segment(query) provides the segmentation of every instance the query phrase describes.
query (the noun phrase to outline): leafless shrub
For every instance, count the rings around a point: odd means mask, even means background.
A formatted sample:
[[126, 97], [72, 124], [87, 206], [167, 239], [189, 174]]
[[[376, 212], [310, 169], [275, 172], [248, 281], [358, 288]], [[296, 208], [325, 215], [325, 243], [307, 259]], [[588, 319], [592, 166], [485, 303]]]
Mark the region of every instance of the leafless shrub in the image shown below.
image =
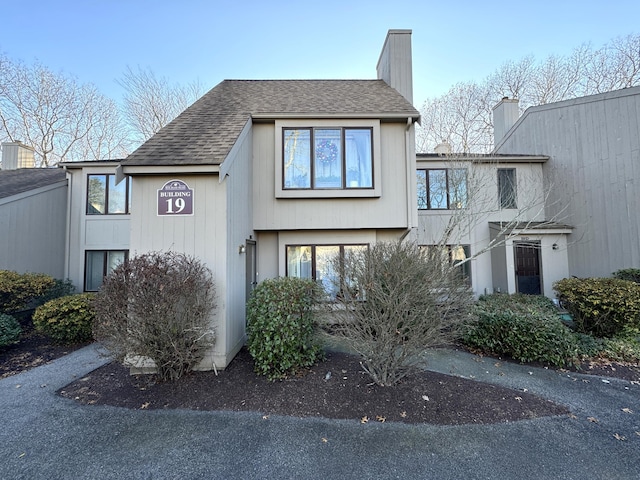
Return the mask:
[[95, 338], [103, 343], [117, 360], [123, 362], [128, 355], [136, 355], [154, 360], [159, 376], [164, 380], [175, 380], [194, 368], [203, 358], [205, 353], [214, 343], [215, 337], [210, 324], [210, 315], [215, 308], [214, 295], [214, 284], [210, 270], [198, 260], [182, 254], [173, 252], [159, 253], [155, 252], [136, 257], [118, 266], [105, 280], [94, 301], [96, 316], [94, 331]]
[[392, 385], [425, 364], [425, 348], [443, 345], [457, 337], [462, 323], [469, 318], [473, 297], [462, 275], [444, 248], [422, 249], [411, 242], [379, 243], [372, 245], [369, 249], [351, 253], [335, 260], [334, 271], [341, 274], [334, 277], [340, 292], [331, 308], [331, 313], [322, 325], [324, 332], [335, 340], [342, 342], [362, 357], [362, 366], [378, 385]]

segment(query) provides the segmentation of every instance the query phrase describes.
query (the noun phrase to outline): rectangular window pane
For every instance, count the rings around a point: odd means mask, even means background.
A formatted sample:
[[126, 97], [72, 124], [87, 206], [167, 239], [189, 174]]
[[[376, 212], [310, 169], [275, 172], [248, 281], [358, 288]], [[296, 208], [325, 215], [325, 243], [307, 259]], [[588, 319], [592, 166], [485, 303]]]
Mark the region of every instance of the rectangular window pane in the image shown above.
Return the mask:
[[315, 188], [342, 188], [342, 177], [341, 130], [337, 129], [316, 129], [314, 132], [314, 153], [315, 161], [314, 165], [315, 171], [315, 175], [314, 184]]
[[116, 178], [115, 175], [108, 175], [108, 214], [119, 214], [126, 213], [126, 204], [127, 179], [122, 180], [117, 186], [115, 182]]
[[103, 283], [104, 271], [105, 251], [86, 251], [85, 276], [85, 291], [97, 291]]
[[284, 129], [284, 188], [311, 188], [311, 131], [308, 129]]
[[428, 184], [429, 208], [434, 209], [447, 209], [447, 179], [446, 170], [442, 169], [443, 170], [428, 170]]
[[126, 255], [124, 251], [107, 251], [107, 258], [106, 275], [110, 274], [116, 267], [125, 261]]
[[287, 246], [286, 252], [287, 262], [287, 276], [292, 277], [311, 279], [312, 277], [312, 252], [311, 246]]
[[469, 285], [471, 281], [471, 262], [469, 261], [463, 262], [470, 257], [470, 246], [466, 245], [460, 245], [458, 246], [451, 246], [451, 260], [453, 263], [453, 265], [460, 264], [456, 266], [459, 270], [459, 272]]
[[517, 208], [516, 172], [516, 169], [498, 169], [498, 193], [501, 208], [510, 209]]
[[466, 169], [451, 169], [448, 171], [449, 175], [449, 209], [461, 209], [466, 207], [467, 199], [467, 173]]
[[418, 209], [428, 209], [427, 198], [427, 184], [426, 180], [427, 176], [427, 172], [424, 170], [417, 170], [417, 193]]
[[348, 188], [370, 188], [373, 186], [372, 151], [371, 129], [345, 129], [345, 142], [346, 186]]
[[95, 214], [106, 214], [106, 175], [88, 175], [88, 182], [87, 207], [86, 213], [90, 215]]
[[316, 281], [321, 284], [330, 297], [335, 297], [339, 290], [339, 272], [336, 272], [334, 266], [333, 261], [340, 252], [340, 246], [316, 246]]

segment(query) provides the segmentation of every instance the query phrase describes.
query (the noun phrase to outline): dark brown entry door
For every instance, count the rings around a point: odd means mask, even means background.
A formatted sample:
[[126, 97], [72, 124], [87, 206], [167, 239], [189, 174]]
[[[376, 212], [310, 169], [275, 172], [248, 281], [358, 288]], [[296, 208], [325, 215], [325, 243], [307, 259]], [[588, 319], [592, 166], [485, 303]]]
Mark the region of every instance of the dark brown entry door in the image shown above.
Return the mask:
[[515, 254], [516, 284], [517, 292], [525, 294], [537, 295], [541, 294], [540, 259], [540, 242], [514, 242]]

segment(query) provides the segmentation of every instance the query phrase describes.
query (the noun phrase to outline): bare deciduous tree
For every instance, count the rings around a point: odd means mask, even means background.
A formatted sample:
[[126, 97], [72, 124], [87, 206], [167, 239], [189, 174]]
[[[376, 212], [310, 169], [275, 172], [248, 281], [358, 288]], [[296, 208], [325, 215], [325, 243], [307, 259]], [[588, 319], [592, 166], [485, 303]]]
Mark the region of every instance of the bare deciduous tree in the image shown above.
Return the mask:
[[186, 86], [173, 85], [164, 77], [158, 77], [149, 69], [138, 68], [137, 71], [128, 66], [123, 76], [118, 82], [125, 90], [124, 101], [124, 115], [137, 141], [143, 142], [155, 134], [203, 94], [203, 87], [197, 81]]
[[0, 135], [10, 141], [21, 141], [35, 149], [36, 166], [46, 167], [54, 165], [61, 161], [104, 159], [123, 157], [127, 151], [126, 135], [121, 125], [117, 106], [114, 101], [100, 94], [93, 84], [81, 84], [74, 78], [53, 72], [39, 63], [29, 66], [19, 62], [14, 62], [3, 56], [0, 60]]
[[417, 150], [424, 152], [433, 151], [434, 147], [446, 140], [456, 152], [473, 153], [487, 153], [493, 148], [492, 109], [503, 97], [519, 99], [521, 112], [529, 107], [572, 98], [640, 85], [640, 34], [632, 34], [625, 37], [618, 37], [596, 51], [586, 43], [574, 49], [571, 54], [565, 57], [553, 55], [538, 63], [530, 55], [517, 62], [507, 61], [495, 73], [478, 83], [458, 83], [442, 96], [428, 99], [421, 108], [422, 123], [417, 132]]

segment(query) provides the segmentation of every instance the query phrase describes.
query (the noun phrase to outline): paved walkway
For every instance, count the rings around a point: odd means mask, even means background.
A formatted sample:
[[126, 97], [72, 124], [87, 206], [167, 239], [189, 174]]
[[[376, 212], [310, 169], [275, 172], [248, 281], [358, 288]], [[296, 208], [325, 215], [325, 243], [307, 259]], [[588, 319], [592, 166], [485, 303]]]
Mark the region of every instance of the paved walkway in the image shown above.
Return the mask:
[[640, 479], [640, 386], [612, 379], [565, 373], [498, 362], [460, 352], [440, 351], [431, 353], [430, 369], [525, 390], [568, 405], [574, 417], [562, 416], [486, 426], [444, 426], [361, 423], [353, 421], [275, 417], [264, 419], [258, 413], [238, 413], [183, 411], [133, 411], [112, 407], [87, 407], [56, 396], [54, 391], [106, 362], [91, 345], [50, 364], [0, 381], [0, 403], [3, 421], [0, 430], [0, 479], [254, 479], [370, 479], [377, 478], [425, 479]]

